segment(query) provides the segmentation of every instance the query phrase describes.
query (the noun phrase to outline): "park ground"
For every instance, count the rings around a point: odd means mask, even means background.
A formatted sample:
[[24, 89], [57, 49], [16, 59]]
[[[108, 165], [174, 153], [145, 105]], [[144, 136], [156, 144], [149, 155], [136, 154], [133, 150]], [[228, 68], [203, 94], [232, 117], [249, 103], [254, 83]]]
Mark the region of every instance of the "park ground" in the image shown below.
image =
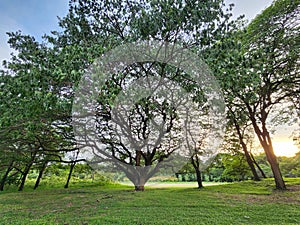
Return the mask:
[[128, 225], [171, 224], [175, 225], [200, 224], [285, 224], [300, 224], [300, 179], [287, 179], [288, 191], [276, 191], [272, 180], [266, 180], [259, 182], [250, 181], [219, 185], [208, 185], [200, 190], [191, 186], [181, 185], [176, 186], [167, 184], [157, 185], [149, 185], [144, 192], [135, 192], [131, 186], [115, 184], [81, 183], [71, 185], [69, 189], [49, 187], [42, 187], [34, 191], [29, 187], [22, 192], [18, 192], [14, 190], [8, 190], [0, 193], [0, 224], [11, 224], [15, 225], [22, 224], [62, 224], [66, 225], [77, 224], [121, 224]]

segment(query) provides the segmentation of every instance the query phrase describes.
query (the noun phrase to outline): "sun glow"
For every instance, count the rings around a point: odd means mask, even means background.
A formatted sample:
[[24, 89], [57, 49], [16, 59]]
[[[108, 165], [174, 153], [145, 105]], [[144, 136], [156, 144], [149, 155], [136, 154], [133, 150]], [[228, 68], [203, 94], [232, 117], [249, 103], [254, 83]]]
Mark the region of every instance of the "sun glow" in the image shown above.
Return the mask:
[[273, 141], [273, 145], [274, 151], [277, 157], [278, 156], [282, 156], [291, 157], [295, 156], [295, 152], [296, 153], [300, 150], [294, 144], [292, 141], [287, 141], [281, 140], [283, 141]]

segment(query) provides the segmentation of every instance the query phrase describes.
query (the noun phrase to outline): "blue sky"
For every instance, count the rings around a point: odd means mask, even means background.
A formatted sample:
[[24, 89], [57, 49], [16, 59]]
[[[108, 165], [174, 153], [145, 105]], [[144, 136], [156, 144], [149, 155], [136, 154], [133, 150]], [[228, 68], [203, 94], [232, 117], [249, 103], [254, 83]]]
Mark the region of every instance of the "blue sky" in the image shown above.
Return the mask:
[[[40, 40], [40, 38], [43, 34], [48, 33], [52, 30], [58, 30], [58, 23], [57, 16], [62, 17], [68, 12], [68, 0], [0, 0], [0, 63], [4, 59], [9, 59], [9, 55], [11, 51], [7, 43], [7, 38], [6, 31], [14, 31], [21, 30], [25, 34], [33, 35], [36, 39]], [[265, 8], [272, 3], [272, 0], [225, 0], [226, 3], [235, 3], [234, 15], [237, 16], [244, 13], [249, 20], [253, 19], [257, 13], [261, 12]]]
[[57, 30], [58, 26], [58, 21], [57, 16], [63, 17], [67, 13], [68, 9], [68, 0], [0, 0], [0, 62], [4, 59], [8, 59], [11, 51], [7, 43], [7, 38], [6, 31], [14, 31], [21, 30], [24, 34], [28, 34], [32, 35], [39, 40], [43, 34], [48, 33], [52, 30]]

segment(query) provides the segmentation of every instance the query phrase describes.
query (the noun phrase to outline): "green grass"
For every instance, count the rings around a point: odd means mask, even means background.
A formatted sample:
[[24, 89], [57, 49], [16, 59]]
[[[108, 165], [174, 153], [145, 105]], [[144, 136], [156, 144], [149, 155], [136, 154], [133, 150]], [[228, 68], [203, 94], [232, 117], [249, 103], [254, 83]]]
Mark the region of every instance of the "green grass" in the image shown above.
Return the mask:
[[128, 225], [169, 224], [179, 225], [196, 224], [300, 224], [300, 179], [289, 179], [287, 183], [290, 190], [284, 192], [273, 190], [273, 181], [267, 180], [260, 182], [245, 182], [206, 187], [200, 190], [193, 188], [161, 188], [149, 187], [145, 192], [134, 192], [131, 187], [111, 184], [107, 185], [75, 184], [68, 189], [58, 188], [39, 189], [35, 191], [26, 188], [24, 192], [8, 191], [0, 192], [0, 224], [82, 224], [124, 224]]

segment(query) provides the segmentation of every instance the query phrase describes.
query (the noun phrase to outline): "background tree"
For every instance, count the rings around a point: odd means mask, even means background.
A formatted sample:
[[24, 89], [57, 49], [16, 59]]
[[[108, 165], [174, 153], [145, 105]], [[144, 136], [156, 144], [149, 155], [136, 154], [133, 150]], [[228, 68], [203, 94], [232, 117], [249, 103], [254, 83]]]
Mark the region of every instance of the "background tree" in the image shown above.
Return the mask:
[[[228, 125], [234, 127], [236, 132], [233, 133], [238, 137], [239, 143], [240, 145], [244, 154], [249, 167], [251, 170], [253, 175], [253, 179], [257, 181], [261, 180], [260, 179], [255, 167], [255, 164], [254, 159], [251, 155], [251, 151], [248, 150], [247, 141], [252, 138], [253, 140], [253, 137], [249, 136], [249, 129], [247, 129], [249, 126], [246, 115], [242, 112], [238, 110], [234, 110], [227, 104], [228, 111], [229, 115], [229, 118]], [[234, 144], [234, 142], [231, 138], [231, 143]], [[257, 167], [259, 167], [258, 164]]]
[[271, 137], [267, 127], [267, 120], [276, 104], [281, 104], [289, 99], [287, 98], [295, 94], [291, 89], [295, 90], [299, 85], [299, 49], [297, 44], [300, 28], [295, 21], [300, 17], [299, 5], [299, 1], [280, 0], [275, 2], [260, 15], [249, 25], [247, 33], [247, 40], [246, 42], [248, 51], [245, 57], [255, 63], [252, 68], [254, 68], [253, 72], [249, 71], [249, 75], [254, 76], [256, 80], [260, 80], [259, 85], [252, 85], [255, 95], [250, 93], [241, 99], [245, 105], [249, 113], [249, 117], [252, 123], [255, 132], [265, 152], [275, 178], [276, 188], [281, 189], [286, 189], [274, 152]]
[[299, 17], [299, 1], [281, 0], [276, 1], [253, 20], [246, 29], [244, 33], [236, 33], [241, 38], [226, 41], [219, 43], [217, 49], [226, 49], [227, 60], [224, 60], [224, 68], [216, 69], [226, 94], [229, 94], [232, 103], [241, 111], [246, 111], [248, 119], [250, 120], [254, 130], [264, 150], [273, 173], [277, 189], [286, 189], [273, 147], [271, 135], [269, 129], [270, 118], [276, 113], [275, 107], [279, 105], [283, 105], [288, 102], [291, 96], [295, 96], [295, 90], [299, 90], [299, 61], [299, 49], [297, 44], [299, 36], [299, 27], [296, 22]]
[[[53, 69], [52, 60], [55, 60], [56, 54], [53, 50], [44, 44], [40, 44], [32, 37], [17, 32], [15, 33], [9, 33], [9, 43], [18, 53], [12, 57], [11, 61], [4, 63], [5, 71], [2, 71], [0, 78], [3, 89], [1, 89], [1, 102], [0, 106], [2, 114], [0, 119], [1, 133], [1, 144], [10, 153], [5, 155], [1, 154], [1, 159], [7, 161], [8, 169], [11, 174], [20, 175], [19, 191], [23, 189], [28, 174], [32, 167], [36, 164], [40, 165], [40, 175], [36, 183], [37, 188], [45, 166], [50, 161], [62, 161], [65, 153], [76, 150], [75, 144], [70, 121], [71, 103], [69, 87], [62, 81], [63, 77], [58, 75]], [[9, 173], [5, 173], [2, 180], [2, 184], [4, 185], [6, 178], [9, 177]], [[9, 168], [13, 167], [16, 173]]]
[[215, 148], [217, 148], [216, 142], [218, 141], [218, 136], [224, 135], [220, 132], [223, 131], [222, 127], [219, 127], [211, 123], [212, 119], [210, 113], [203, 108], [193, 111], [193, 105], [188, 105], [185, 110], [186, 111], [184, 124], [185, 140], [185, 148], [189, 151], [190, 157], [190, 162], [196, 174], [196, 179], [198, 184], [198, 188], [203, 188], [202, 180], [203, 174], [202, 172], [211, 164], [218, 152]]

